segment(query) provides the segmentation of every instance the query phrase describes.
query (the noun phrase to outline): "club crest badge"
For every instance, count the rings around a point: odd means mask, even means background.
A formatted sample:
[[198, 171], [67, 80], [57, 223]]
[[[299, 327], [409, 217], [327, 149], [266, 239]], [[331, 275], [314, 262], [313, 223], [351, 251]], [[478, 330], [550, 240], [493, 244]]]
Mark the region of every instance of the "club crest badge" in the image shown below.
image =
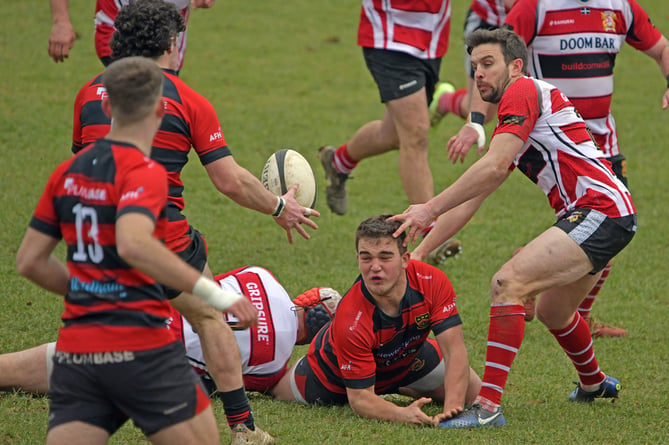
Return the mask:
[[419, 330], [420, 329], [425, 329], [429, 327], [430, 323], [430, 318], [429, 313], [425, 313], [415, 317], [415, 322]]
[[606, 32], [615, 32], [616, 28], [616, 24], [617, 18], [616, 14], [612, 11], [605, 11], [601, 13], [603, 29]]

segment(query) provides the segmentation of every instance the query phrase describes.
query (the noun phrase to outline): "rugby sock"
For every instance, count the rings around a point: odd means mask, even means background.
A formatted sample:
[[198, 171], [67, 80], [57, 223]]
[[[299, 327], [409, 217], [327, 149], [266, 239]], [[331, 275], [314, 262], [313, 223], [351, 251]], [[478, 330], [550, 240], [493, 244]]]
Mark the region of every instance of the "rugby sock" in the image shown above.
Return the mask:
[[243, 386], [238, 389], [226, 392], [217, 392], [216, 395], [222, 401], [228, 425], [232, 428], [235, 424], [244, 423], [251, 431], [255, 430], [253, 414], [251, 410], [250, 403]]
[[590, 313], [595, 300], [600, 290], [610, 273], [612, 266], [610, 262], [603, 270], [601, 275], [599, 279], [579, 306], [578, 309], [579, 314], [586, 320], [590, 318]]
[[489, 410], [501, 404], [501, 398], [511, 365], [523, 340], [525, 326], [523, 305], [517, 304], [492, 304], [491, 308], [484, 375], [482, 381], [482, 388], [476, 400]]
[[358, 162], [351, 158], [347, 151], [347, 144], [344, 144], [335, 151], [334, 160], [334, 166], [336, 171], [342, 174], [350, 174], [353, 169], [357, 166]]
[[461, 108], [463, 100], [467, 97], [468, 91], [466, 88], [461, 88], [452, 93], [444, 93], [440, 95], [438, 104], [438, 108], [440, 112], [444, 114], [449, 113], [454, 113], [462, 118], [466, 118], [466, 113], [464, 116]]
[[436, 224], [437, 219], [435, 218], [426, 228], [421, 231], [421, 237], [424, 238], [428, 235], [435, 226]]
[[573, 320], [564, 328], [550, 331], [571, 360], [578, 374], [581, 386], [586, 391], [595, 391], [605, 379], [605, 375], [600, 369], [594, 351], [593, 342], [587, 322], [576, 312]]

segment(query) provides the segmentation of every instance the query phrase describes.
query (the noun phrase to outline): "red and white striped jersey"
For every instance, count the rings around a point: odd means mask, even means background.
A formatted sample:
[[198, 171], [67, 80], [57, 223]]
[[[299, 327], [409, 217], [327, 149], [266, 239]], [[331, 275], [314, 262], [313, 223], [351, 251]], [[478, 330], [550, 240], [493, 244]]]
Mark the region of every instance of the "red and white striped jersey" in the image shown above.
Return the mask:
[[[111, 55], [110, 41], [114, 31], [114, 22], [119, 10], [123, 7], [133, 2], [133, 0], [96, 0], [95, 19], [94, 18], [95, 30], [95, 41], [96, 53], [99, 58], [107, 57]], [[174, 4], [184, 18], [187, 25], [190, 9], [189, 11], [190, 0], [163, 0], [164, 2]], [[186, 46], [187, 37], [185, 32], [179, 34], [179, 64], [178, 69], [182, 68]]]
[[586, 2], [574, 0], [518, 0], [508, 15], [505, 22], [528, 43], [529, 52], [528, 63], [529, 73], [536, 78], [547, 80], [568, 96], [585, 120], [601, 150], [607, 158], [620, 154], [615, 123], [610, 108], [613, 89], [613, 71], [615, 59], [625, 41], [640, 51], [648, 50], [660, 40], [661, 34], [650, 21], [648, 15], [635, 0], [590, 0]]
[[470, 7], [471, 11], [477, 15], [488, 24], [498, 28], [502, 26], [506, 17], [507, 9], [505, 8], [503, 0], [473, 0]]
[[[258, 310], [258, 324], [249, 329], [233, 332], [240, 350], [242, 362], [242, 371], [246, 390], [265, 391], [274, 386], [285, 372], [297, 338], [298, 321], [293, 302], [285, 289], [269, 271], [261, 267], [249, 266], [214, 277], [223, 289], [243, 294]], [[172, 326], [178, 329], [179, 319], [182, 324], [181, 331], [186, 350], [186, 355], [190, 362], [200, 373], [207, 372], [199, 336], [185, 319], [174, 310]], [[232, 315], [225, 314], [229, 322], [236, 321]]]
[[546, 82], [523, 76], [511, 84], [503, 95], [498, 108], [498, 123], [492, 137], [500, 133], [512, 133], [525, 141], [514, 160], [514, 165], [543, 190], [558, 218], [567, 212], [577, 208], [587, 208], [596, 210], [611, 218], [624, 217], [636, 212], [629, 192], [612, 171], [610, 162], [605, 159], [592, 139], [583, 120], [578, 114], [570, 100], [554, 86]]
[[358, 31], [358, 45], [364, 47], [391, 50], [407, 53], [420, 59], [429, 59], [442, 57], [447, 51], [450, 27], [451, 5], [449, 0], [363, 0]]

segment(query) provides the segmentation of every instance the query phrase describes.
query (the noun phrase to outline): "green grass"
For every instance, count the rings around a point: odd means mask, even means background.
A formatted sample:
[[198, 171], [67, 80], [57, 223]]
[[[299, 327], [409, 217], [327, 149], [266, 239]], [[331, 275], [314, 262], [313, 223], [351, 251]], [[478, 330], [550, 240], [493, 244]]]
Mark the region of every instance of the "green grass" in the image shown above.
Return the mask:
[[[665, 332], [669, 282], [665, 269], [669, 251], [666, 173], [669, 162], [666, 152], [668, 111], [659, 109], [665, 82], [653, 60], [627, 47], [617, 60], [614, 105], [623, 152], [627, 155], [631, 187], [639, 214], [639, 234], [620, 256], [593, 312], [598, 319], [629, 329], [629, 338], [596, 340], [595, 345], [602, 369], [621, 379], [625, 388], [616, 404], [599, 401], [591, 406], [573, 406], [565, 400], [576, 374], [555, 341], [538, 322], [528, 323], [524, 343], [513, 367], [503, 398], [508, 427], [481, 431], [445, 431], [357, 419], [348, 407], [312, 408], [251, 395], [257, 422], [285, 444], [357, 443], [445, 443], [622, 444], [667, 442], [669, 423], [662, 414], [669, 405]], [[360, 1], [348, 0], [332, 3], [301, 0], [270, 2], [220, 0], [212, 10], [195, 11], [191, 17], [188, 54], [182, 78], [215, 104], [226, 139], [238, 162], [258, 176], [267, 157], [278, 148], [292, 147], [304, 154], [314, 167], [322, 191], [326, 185], [315, 154], [318, 145], [344, 143], [361, 124], [381, 116], [383, 109], [355, 41]], [[79, 88], [102, 69], [93, 51], [92, 1], [71, 0], [72, 20], [80, 37], [66, 63], [55, 65], [46, 54], [50, 20], [47, 2], [30, 0], [5, 4], [0, 32], [0, 191], [0, 281], [3, 285], [3, 304], [0, 313], [0, 352], [14, 351], [56, 338], [62, 301], [16, 275], [13, 257], [48, 175], [58, 162], [70, 156], [72, 103]], [[350, 212], [342, 218], [329, 212], [321, 195], [317, 207], [323, 214], [310, 242], [298, 238], [293, 246], [270, 217], [240, 208], [216, 192], [194, 157], [184, 172], [188, 217], [208, 238], [211, 266], [217, 273], [246, 264], [259, 264], [272, 270], [292, 295], [319, 284], [345, 291], [356, 275], [352, 233], [362, 218], [383, 212], [400, 212], [408, 205], [397, 174], [397, 155], [393, 153], [362, 162], [349, 183]], [[482, 375], [487, 331], [490, 277], [515, 249], [545, 229], [554, 220], [544, 196], [516, 172], [490, 199], [458, 237], [464, 242], [464, 255], [445, 266], [458, 294], [472, 366]], [[0, 444], [35, 444], [44, 442], [48, 401], [20, 394], [0, 394]], [[451, 166], [442, 147], [462, 123], [449, 116], [432, 135], [430, 160], [437, 190], [447, 186], [474, 161], [473, 152], [464, 165]], [[451, 49], [442, 66], [442, 77], [464, 87], [460, 29], [469, 0], [454, 0]], [[669, 34], [669, 11], [661, 0], [642, 1], [660, 29]], [[129, 424], [110, 440], [114, 444], [142, 443], [142, 435]], [[228, 436], [220, 403], [214, 402], [224, 443]], [[294, 353], [295, 358], [306, 351], [303, 346]], [[435, 414], [440, 407], [430, 405], [428, 411]]]

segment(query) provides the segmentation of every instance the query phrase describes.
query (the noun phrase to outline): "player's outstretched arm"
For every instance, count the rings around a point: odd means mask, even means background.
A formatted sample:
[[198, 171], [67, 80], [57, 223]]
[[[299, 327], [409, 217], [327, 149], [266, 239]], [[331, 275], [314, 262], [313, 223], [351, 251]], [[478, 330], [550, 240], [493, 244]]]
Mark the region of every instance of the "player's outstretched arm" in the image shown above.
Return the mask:
[[663, 35], [658, 42], [649, 49], [643, 52], [654, 59], [659, 66], [662, 73], [667, 79], [666, 89], [662, 97], [662, 108], [666, 110], [669, 106], [669, 42]]
[[63, 62], [69, 56], [69, 52], [72, 48], [76, 39], [76, 35], [70, 21], [69, 12], [69, 0], [50, 0], [50, 4], [52, 20], [52, 26], [48, 43], [48, 54], [56, 63]]
[[354, 412], [362, 417], [373, 419], [382, 420], [400, 423], [405, 423], [421, 425], [435, 425], [434, 418], [425, 414], [422, 410], [422, 406], [432, 401], [432, 399], [423, 397], [416, 400], [408, 406], [402, 407], [384, 399], [374, 393], [374, 386], [363, 389], [346, 388], [349, 403]]
[[313, 229], [318, 229], [318, 225], [313, 221], [308, 216], [320, 216], [319, 212], [301, 206], [295, 200], [293, 186], [283, 197], [281, 205], [277, 197], [263, 186], [259, 179], [238, 164], [231, 156], [223, 158], [206, 165], [205, 167], [213, 183], [218, 190], [240, 205], [265, 214], [274, 215], [277, 211], [281, 211], [275, 219], [277, 223], [286, 230], [289, 242], [293, 241], [293, 228], [307, 240], [311, 237], [301, 225], [305, 224]]

